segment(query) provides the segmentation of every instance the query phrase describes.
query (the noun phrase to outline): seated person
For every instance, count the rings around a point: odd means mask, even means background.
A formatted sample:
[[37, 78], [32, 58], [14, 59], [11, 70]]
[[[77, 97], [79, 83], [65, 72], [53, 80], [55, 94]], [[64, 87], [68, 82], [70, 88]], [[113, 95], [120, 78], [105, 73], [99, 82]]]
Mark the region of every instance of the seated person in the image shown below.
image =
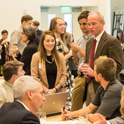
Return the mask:
[[123, 116], [119, 116], [113, 119], [106, 121], [105, 118], [104, 119], [101, 115], [97, 115], [99, 116], [99, 120], [93, 124], [124, 124], [124, 87], [123, 90], [121, 94], [121, 103], [120, 101], [121, 105], [120, 111], [122, 115]]
[[[94, 122], [98, 121], [99, 119], [98, 113], [100, 113], [102, 116], [103, 117], [107, 119], [111, 119], [121, 115], [119, 110], [120, 106], [121, 93], [123, 86], [117, 79], [115, 79], [116, 74], [116, 70], [117, 66], [114, 60], [110, 58], [99, 58], [95, 60], [94, 65], [94, 74], [95, 80], [101, 84], [97, 90], [96, 94], [92, 102], [86, 107], [76, 111], [70, 112], [66, 110], [63, 112], [62, 110], [62, 118], [64, 119], [70, 117], [79, 117], [80, 115], [84, 115], [88, 113], [89, 113], [88, 116], [89, 121]], [[82, 65], [80, 65], [79, 69], [81, 70]], [[85, 71], [84, 69], [83, 71]]]
[[9, 102], [4, 104], [1, 108], [0, 111], [0, 124], [40, 124], [40, 122], [36, 115], [37, 111], [42, 108], [43, 101], [45, 101], [45, 97], [43, 95], [43, 89], [39, 81], [33, 77], [29, 76], [23, 76], [19, 78], [15, 81], [13, 88], [14, 96], [14, 100], [16, 100], [12, 103]]
[[24, 75], [25, 73], [23, 69], [23, 65], [25, 65], [21, 62], [17, 61], [10, 61], [6, 63], [5, 63], [3, 67], [3, 72], [4, 80], [6, 80], [2, 83], [0, 83], [0, 107], [6, 102], [12, 102], [14, 101], [13, 94], [13, 85], [15, 80], [19, 77]]
[[41, 39], [39, 45], [39, 51], [33, 55], [31, 63], [31, 75], [37, 78], [39, 78], [43, 86], [44, 92], [47, 93], [54, 93], [61, 89], [61, 87], [65, 85], [66, 79], [66, 68], [65, 59], [62, 53], [57, 52], [56, 47], [56, 41], [54, 36], [51, 31], [44, 31], [42, 34]]
[[1, 32], [2, 38], [0, 41], [0, 76], [2, 76], [3, 72], [3, 65], [7, 62], [8, 62], [10, 58], [9, 57], [9, 42], [7, 40], [8, 35], [8, 31], [6, 30], [4, 30]]
[[[20, 53], [16, 53], [18, 54], [18, 60], [20, 60], [20, 61], [24, 63], [24, 67], [23, 68], [26, 73], [26, 75], [30, 75], [30, 64], [31, 62], [32, 56], [36, 51], [37, 53], [37, 46], [35, 42], [36, 34], [36, 33], [35, 29], [31, 26], [24, 26], [26, 27], [22, 27], [22, 31], [20, 37], [21, 37], [21, 41], [23, 41], [27, 46], [24, 48], [24, 52], [23, 50], [22, 57], [21, 54]], [[14, 60], [17, 60], [14, 55], [14, 51], [13, 50], [12, 56]], [[19, 59], [20, 55], [21, 57], [21, 58]]]

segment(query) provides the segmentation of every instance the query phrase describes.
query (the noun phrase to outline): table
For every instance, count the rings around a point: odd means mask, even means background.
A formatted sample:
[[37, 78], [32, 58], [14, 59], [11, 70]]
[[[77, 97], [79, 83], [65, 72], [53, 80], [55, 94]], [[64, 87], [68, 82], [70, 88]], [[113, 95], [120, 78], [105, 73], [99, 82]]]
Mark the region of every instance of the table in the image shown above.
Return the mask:
[[[63, 120], [62, 120], [61, 115], [55, 115], [53, 116], [48, 117], [47, 116], [46, 121], [62, 121], [64, 122]], [[92, 124], [92, 123], [88, 121], [88, 124]], [[71, 120], [69, 120], [65, 121], [66, 122]]]

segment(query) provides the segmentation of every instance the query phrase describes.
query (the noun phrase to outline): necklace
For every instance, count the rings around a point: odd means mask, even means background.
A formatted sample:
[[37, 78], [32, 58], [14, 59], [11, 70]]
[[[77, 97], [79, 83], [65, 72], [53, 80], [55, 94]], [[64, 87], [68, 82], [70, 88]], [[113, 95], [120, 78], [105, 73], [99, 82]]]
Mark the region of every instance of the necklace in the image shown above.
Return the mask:
[[51, 62], [46, 59], [46, 62], [50, 64], [54, 63], [52, 62], [54, 61]]

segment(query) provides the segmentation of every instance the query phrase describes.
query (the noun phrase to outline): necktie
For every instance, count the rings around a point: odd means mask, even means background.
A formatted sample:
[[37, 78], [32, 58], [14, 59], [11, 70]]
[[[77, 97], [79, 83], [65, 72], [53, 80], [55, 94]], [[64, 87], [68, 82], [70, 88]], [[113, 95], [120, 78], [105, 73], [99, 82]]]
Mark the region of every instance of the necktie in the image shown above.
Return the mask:
[[[92, 46], [91, 52], [90, 53], [89, 62], [88, 63], [91, 68], [92, 68], [93, 64], [94, 55], [95, 51], [96, 43], [96, 39], [94, 39]], [[87, 84], [91, 79], [91, 77], [89, 76], [87, 76], [86, 80]]]

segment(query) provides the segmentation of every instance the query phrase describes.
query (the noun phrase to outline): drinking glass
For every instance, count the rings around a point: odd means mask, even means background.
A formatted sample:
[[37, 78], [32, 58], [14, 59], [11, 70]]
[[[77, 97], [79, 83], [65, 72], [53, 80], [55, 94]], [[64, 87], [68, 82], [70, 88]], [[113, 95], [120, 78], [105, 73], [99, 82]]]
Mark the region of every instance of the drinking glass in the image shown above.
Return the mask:
[[39, 116], [40, 118], [41, 119], [46, 121], [46, 112], [40, 112]]
[[[83, 68], [88, 68], [89, 66], [89, 64], [88, 63], [84, 63]], [[84, 74], [84, 77], [87, 78], [87, 74]], [[84, 72], [83, 71], [83, 73], [84, 73]]]
[[16, 56], [16, 55], [18, 48], [17, 46], [11, 46], [11, 53], [15, 54], [14, 55], [15, 58]]
[[35, 114], [39, 119], [41, 124], [45, 124], [46, 122], [46, 112], [39, 111], [36, 113]]
[[79, 116], [79, 124], [88, 124], [88, 113], [84, 114], [86, 115]]

